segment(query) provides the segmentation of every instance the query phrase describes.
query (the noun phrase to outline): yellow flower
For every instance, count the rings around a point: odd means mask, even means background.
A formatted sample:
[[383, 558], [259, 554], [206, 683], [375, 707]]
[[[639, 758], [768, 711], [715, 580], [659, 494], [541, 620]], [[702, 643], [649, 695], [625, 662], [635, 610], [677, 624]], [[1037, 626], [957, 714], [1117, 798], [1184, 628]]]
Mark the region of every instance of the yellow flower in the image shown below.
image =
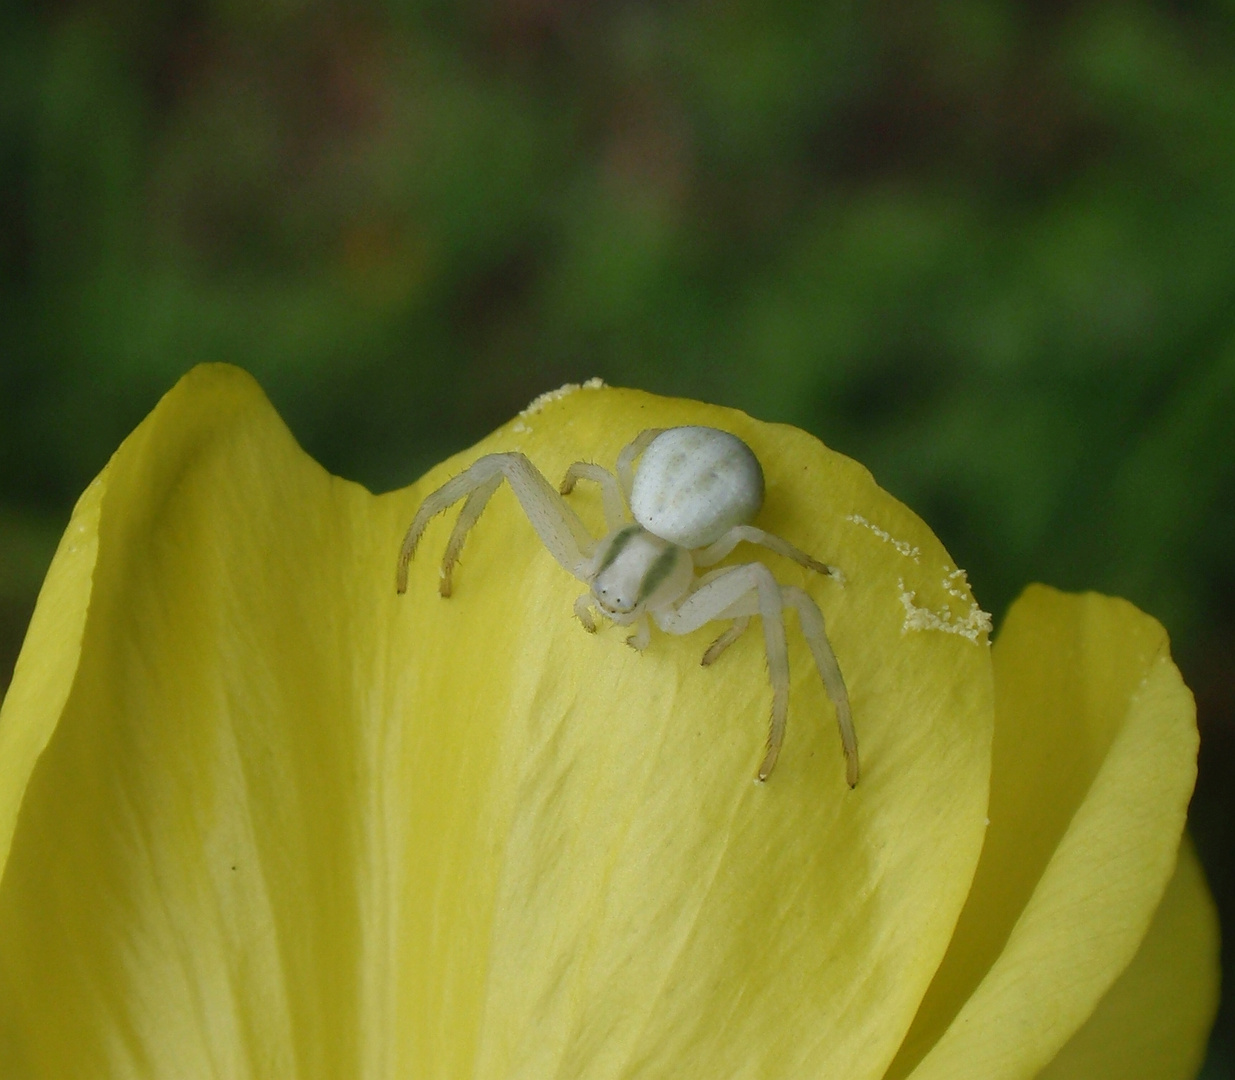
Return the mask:
[[[544, 403], [405, 490], [379, 497], [324, 472], [301, 452], [249, 377], [214, 365], [190, 373], [129, 438], [79, 503], [46, 582], [0, 718], [0, 1068], [2, 1077], [561, 1078], [1047, 1077], [1185, 1077], [1196, 1068], [1217, 992], [1215, 917], [1190, 847], [1179, 848], [1197, 746], [1192, 706], [1157, 624], [1121, 601], [1032, 589], [1012, 611], [992, 653], [967, 585], [931, 532], [857, 466], [801, 432], [696, 403], [590, 387]], [[402, 598], [392, 580], [401, 536], [422, 496], [483, 452], [520, 448], [553, 479], [578, 457], [606, 463], [641, 428], [706, 423], [740, 434], [762, 459], [769, 487], [761, 524], [846, 570], [845, 588], [769, 555], [781, 580], [807, 587], [820, 603], [852, 697], [864, 771], [848, 789], [833, 712], [792, 625], [789, 738], [770, 783], [754, 785], [770, 698], [759, 635], [747, 634], [711, 669], [698, 665], [709, 630], [631, 652], [619, 627], [588, 636], [570, 614], [580, 587], [545, 553], [508, 491], [499, 492], [469, 540], [449, 602], [434, 587], [448, 520], [431, 525]], [[570, 497], [598, 528], [599, 498], [582, 490]]]

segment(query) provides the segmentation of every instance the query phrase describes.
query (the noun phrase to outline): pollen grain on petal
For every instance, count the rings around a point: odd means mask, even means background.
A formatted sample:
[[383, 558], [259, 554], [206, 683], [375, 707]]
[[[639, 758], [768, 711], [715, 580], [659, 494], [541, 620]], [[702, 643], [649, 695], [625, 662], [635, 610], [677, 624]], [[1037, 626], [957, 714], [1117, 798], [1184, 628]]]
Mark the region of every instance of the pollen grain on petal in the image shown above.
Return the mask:
[[519, 416], [525, 418], [536, 414], [543, 410], [547, 405], [561, 399], [582, 389], [588, 389], [592, 390], [605, 388], [606, 384], [600, 377], [593, 377], [580, 384], [568, 383], [556, 389], [545, 392], [539, 395], [524, 409], [520, 411]]
[[963, 614], [953, 612], [950, 605], [945, 603], [937, 610], [916, 603], [917, 592], [907, 588], [903, 578], [898, 578], [899, 598], [905, 612], [902, 634], [912, 631], [925, 631], [930, 630], [955, 634], [977, 643], [982, 632], [989, 634], [992, 629], [992, 616], [980, 608], [967, 591], [957, 587], [957, 583], [966, 584], [965, 571], [945, 566], [941, 586], [947, 594], [968, 604], [968, 610]]
[[880, 539], [889, 544], [902, 555], [916, 563], [920, 563], [921, 552], [919, 547], [910, 544], [906, 541], [897, 539], [887, 531], [873, 523], [863, 516], [855, 513], [846, 516], [845, 520], [863, 527], [867, 529]]

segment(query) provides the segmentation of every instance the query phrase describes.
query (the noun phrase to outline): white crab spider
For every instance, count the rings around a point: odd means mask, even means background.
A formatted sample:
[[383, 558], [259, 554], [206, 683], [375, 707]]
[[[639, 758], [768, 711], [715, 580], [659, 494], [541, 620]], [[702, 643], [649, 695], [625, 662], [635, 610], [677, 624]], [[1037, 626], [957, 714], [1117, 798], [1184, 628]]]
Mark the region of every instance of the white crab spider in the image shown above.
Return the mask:
[[[803, 588], [780, 585], [760, 561], [720, 568], [696, 577], [694, 569], [718, 563], [742, 541], [761, 545], [822, 574], [841, 575], [782, 539], [750, 525], [764, 498], [763, 471], [751, 449], [734, 435], [712, 428], [694, 426], [645, 430], [619, 453], [615, 475], [595, 464], [577, 462], [568, 468], [558, 493], [521, 452], [487, 454], [425, 498], [406, 533], [398, 559], [397, 590], [405, 593], [409, 563], [429, 520], [461, 499], [466, 499], [446, 547], [438, 587], [443, 598], [451, 596], [453, 568], [468, 533], [503, 480], [508, 481], [539, 538], [560, 565], [591, 588], [573, 606], [586, 631], [596, 632], [593, 607], [615, 623], [636, 627], [627, 642], [641, 652], [650, 641], [650, 620], [667, 633], [685, 635], [714, 620], [734, 620], [706, 651], [701, 662], [709, 666], [745, 630], [752, 615], [761, 616], [773, 699], [766, 753], [756, 775], [760, 782], [771, 774], [784, 739], [788, 707], [789, 672], [783, 609], [793, 607], [837, 716], [851, 788], [858, 781], [858, 755], [847, 691], [818, 607]], [[563, 498], [581, 478], [600, 484], [608, 534], [598, 542]]]

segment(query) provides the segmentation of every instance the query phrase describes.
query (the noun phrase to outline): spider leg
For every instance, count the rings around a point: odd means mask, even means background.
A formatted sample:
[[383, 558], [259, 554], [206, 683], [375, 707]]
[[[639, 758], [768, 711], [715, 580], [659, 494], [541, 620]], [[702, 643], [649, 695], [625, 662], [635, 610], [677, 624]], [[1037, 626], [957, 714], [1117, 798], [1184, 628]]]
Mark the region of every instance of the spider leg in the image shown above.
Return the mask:
[[792, 560], [807, 568], [834, 578], [843, 586], [844, 576], [839, 569], [822, 563], [782, 538], [758, 528], [747, 525], [739, 525], [730, 529], [719, 539], [710, 545], [694, 552], [692, 556], [695, 566], [704, 567], [714, 565], [726, 556], [742, 541], [758, 544]]
[[474, 490], [468, 495], [450, 536], [443, 557], [439, 580], [439, 594], [447, 599], [452, 593], [452, 572], [468, 533], [483, 511], [489, 499], [501, 484], [504, 476], [499, 472]]
[[585, 479], [595, 482], [601, 486], [607, 532], [611, 532], [621, 527], [627, 520], [627, 506], [616, 477], [601, 466], [581, 461], [574, 463], [569, 467], [559, 488], [560, 495], [567, 495], [571, 493], [579, 479]]
[[714, 640], [705, 652], [701, 661], [701, 666], [711, 666], [722, 654], [746, 629], [750, 621], [749, 616], [742, 616], [735, 619], [729, 628]]
[[596, 542], [577, 515], [524, 455], [517, 452], [487, 454], [425, 498], [415, 515], [402, 543], [397, 566], [397, 591], [406, 591], [409, 562], [425, 529], [432, 518], [463, 498], [468, 498], [447, 547], [447, 557], [443, 564], [443, 580], [449, 595], [450, 571], [470, 529], [503, 478], [508, 482], [539, 538], [557, 562], [578, 579], [587, 580], [588, 561]]
[[635, 632], [627, 637], [626, 643], [637, 651], [642, 652], [647, 648], [650, 642], [651, 630], [649, 620], [645, 612], [635, 623]]
[[586, 593], [579, 596], [576, 600], [573, 607], [574, 613], [588, 633], [596, 633], [597, 627], [592, 612], [593, 607], [591, 593]]
[[[835, 709], [846, 762], [846, 778], [850, 787], [856, 786], [859, 776], [859, 762], [857, 742], [847, 690], [842, 673], [826, 634], [824, 618], [814, 600], [803, 590], [795, 586], [777, 586], [780, 606], [792, 608], [797, 612], [800, 626], [811, 652], [825, 689]], [[741, 592], [739, 580], [731, 583], [727, 569], [705, 574], [705, 583], [678, 607], [679, 614], [688, 603], [714, 583], [718, 587], [714, 596], [698, 611], [690, 613], [691, 619], [680, 624], [684, 629], [667, 627], [658, 613], [656, 622], [669, 632], [682, 633], [695, 629], [705, 611], [714, 611], [713, 618], [735, 620], [733, 625], [713, 643], [704, 656], [704, 664], [714, 662], [723, 650], [745, 629], [750, 617], [756, 614], [763, 616], [766, 630], [765, 599], [763, 592], [749, 585]], [[773, 717], [766, 756], [758, 774], [759, 779], [766, 779], [776, 761], [784, 731], [784, 719], [777, 723], [776, 670], [769, 651], [769, 673], [774, 689]], [[722, 599], [733, 597], [726, 606], [718, 607]], [[749, 564], [761, 568], [771, 577], [770, 571], [758, 564]], [[785, 692], [787, 697], [787, 660], [785, 674]], [[777, 620], [782, 619], [778, 609]]]
[[840, 667], [827, 637], [823, 616], [814, 600], [803, 590], [794, 586], [782, 586], [781, 593], [783, 602], [797, 611], [801, 629], [811, 651], [826, 691], [835, 708], [846, 762], [846, 777], [850, 788], [856, 786], [859, 776], [858, 747], [847, 690]]
[[616, 472], [621, 489], [629, 505], [633, 482], [633, 468], [634, 462], [653, 440], [667, 429], [654, 428], [645, 430], [635, 437], [619, 454], [616, 464]]
[[[714, 640], [706, 651], [701, 661], [701, 666], [711, 666], [720, 656], [744, 631], [749, 622], [748, 618], [735, 617], [733, 625]], [[699, 576], [693, 584], [692, 592], [696, 592], [711, 581], [727, 573], [731, 568], [726, 567], [709, 571]], [[717, 618], [722, 619], [729, 616], [723, 614]]]
[[787, 645], [780, 589], [769, 569], [758, 562], [731, 568], [715, 577], [689, 595], [676, 608], [657, 612], [654, 617], [661, 629], [674, 634], [686, 634], [717, 618], [735, 618], [758, 613], [763, 626], [769, 676], [773, 697], [766, 753], [757, 773], [757, 781], [765, 781], [775, 766], [784, 738], [787, 719], [789, 680]]

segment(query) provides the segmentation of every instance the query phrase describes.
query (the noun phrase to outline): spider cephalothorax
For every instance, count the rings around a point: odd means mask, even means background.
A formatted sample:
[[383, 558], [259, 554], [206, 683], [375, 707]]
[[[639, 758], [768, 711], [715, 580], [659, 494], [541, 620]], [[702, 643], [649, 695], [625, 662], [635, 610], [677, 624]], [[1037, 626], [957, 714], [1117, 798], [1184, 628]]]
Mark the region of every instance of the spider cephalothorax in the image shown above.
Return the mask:
[[[397, 591], [406, 590], [408, 563], [429, 520], [461, 499], [466, 500], [446, 547], [440, 578], [440, 594], [451, 595], [453, 569], [468, 532], [503, 479], [509, 482], [537, 535], [561, 566], [590, 587], [573, 607], [586, 630], [595, 633], [594, 609], [616, 623], [636, 627], [627, 643], [642, 651], [650, 641], [650, 621], [671, 634], [687, 634], [715, 619], [733, 622], [706, 650], [702, 663], [711, 665], [746, 628], [752, 615], [761, 616], [773, 699], [767, 750], [756, 777], [764, 781], [773, 770], [783, 742], [788, 710], [789, 669], [783, 610], [793, 608], [837, 715], [850, 787], [858, 782], [858, 755], [846, 687], [817, 605], [801, 587], [780, 585], [761, 561], [724, 567], [696, 576], [696, 569], [715, 565], [743, 541], [758, 544], [819, 573], [839, 578], [839, 573], [777, 536], [750, 525], [763, 502], [764, 474], [752, 450], [736, 436], [715, 428], [695, 426], [645, 430], [619, 453], [614, 474], [595, 464], [576, 462], [567, 471], [558, 492], [521, 452], [488, 454], [429, 495], [420, 506], [405, 537], [398, 561]], [[581, 478], [600, 484], [608, 533], [598, 542], [564, 499]]]

